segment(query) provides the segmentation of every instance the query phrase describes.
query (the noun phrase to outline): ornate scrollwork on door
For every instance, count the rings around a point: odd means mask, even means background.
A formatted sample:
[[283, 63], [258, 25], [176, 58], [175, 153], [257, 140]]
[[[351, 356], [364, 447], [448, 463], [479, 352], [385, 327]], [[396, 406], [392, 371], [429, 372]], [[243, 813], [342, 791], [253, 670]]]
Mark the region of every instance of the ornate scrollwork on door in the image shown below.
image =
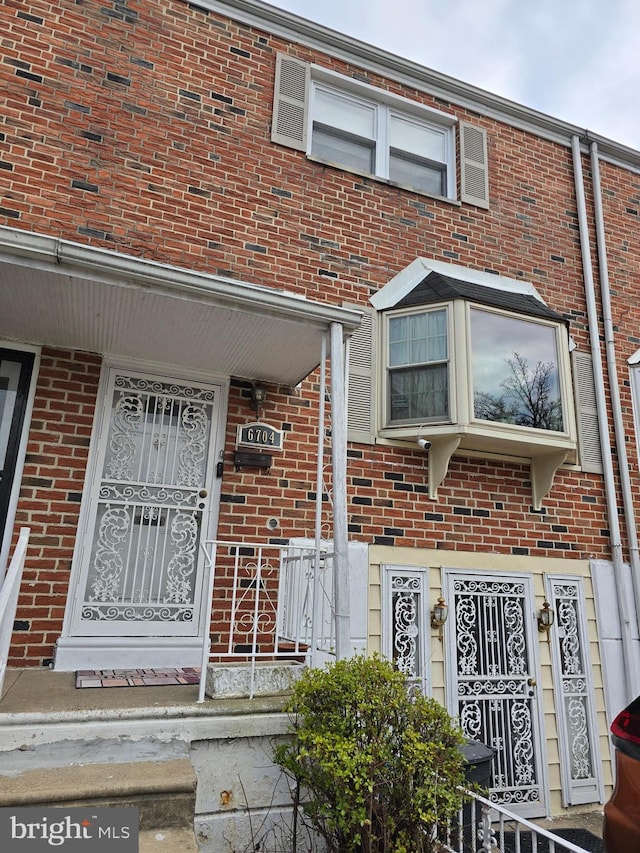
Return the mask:
[[563, 788], [567, 802], [596, 802], [600, 795], [599, 789], [596, 735], [593, 729], [591, 704], [593, 700], [588, 663], [588, 647], [584, 632], [581, 582], [580, 578], [561, 578], [555, 577], [550, 580], [550, 601], [557, 614], [557, 622], [552, 634], [554, 645], [554, 676], [559, 695], [559, 729], [562, 764]]
[[181, 424], [184, 440], [180, 450], [180, 465], [177, 480], [177, 485], [190, 486], [196, 486], [203, 482], [205, 474], [204, 465], [206, 460], [207, 442], [210, 429], [210, 421], [204, 406], [189, 403], [183, 410], [181, 416]]
[[411, 678], [419, 677], [418, 638], [420, 632], [418, 620], [421, 585], [420, 578], [414, 576], [406, 577], [395, 575], [392, 579], [392, 602], [393, 624], [392, 628], [393, 648], [393, 659], [399, 670]]
[[533, 695], [528, 684], [533, 668], [525, 618], [527, 603], [527, 586], [516, 579], [501, 580], [494, 577], [465, 576], [461, 573], [453, 578], [453, 608], [455, 616], [456, 686], [461, 725], [467, 737], [483, 742], [497, 750], [492, 767], [492, 797], [496, 802], [528, 804], [530, 809], [541, 800], [542, 792], [537, 769]]
[[178, 513], [172, 518], [171, 529], [171, 541], [176, 550], [167, 567], [164, 597], [164, 602], [171, 603], [184, 604], [191, 601], [193, 593], [192, 584], [192, 579], [195, 567], [195, 562], [198, 532], [198, 524], [193, 514]]
[[107, 477], [117, 480], [126, 480], [132, 478], [137, 445], [136, 436], [140, 430], [143, 418], [144, 410], [142, 398], [138, 395], [126, 395], [122, 394], [116, 401], [113, 411], [109, 445], [110, 455], [106, 461], [105, 472]]
[[[189, 635], [190, 630], [177, 627], [176, 623], [193, 622], [199, 586], [196, 582], [200, 530], [207, 503], [203, 498], [210, 490], [211, 467], [208, 463], [214, 418], [215, 387], [168, 381], [138, 374], [128, 374], [115, 369], [111, 371], [110, 398], [105, 401], [105, 437], [99, 483], [93, 493], [94, 542], [86, 565], [81, 611], [81, 620], [174, 623], [174, 629], [159, 632], [166, 636]], [[143, 627], [138, 633], [149, 635], [152, 628]]]
[[123, 507], [107, 507], [100, 522], [93, 561], [93, 579], [91, 585], [90, 601], [112, 601], [117, 598], [120, 590], [120, 581], [124, 568], [124, 560], [121, 547], [129, 532], [130, 526], [130, 519], [129, 512]]

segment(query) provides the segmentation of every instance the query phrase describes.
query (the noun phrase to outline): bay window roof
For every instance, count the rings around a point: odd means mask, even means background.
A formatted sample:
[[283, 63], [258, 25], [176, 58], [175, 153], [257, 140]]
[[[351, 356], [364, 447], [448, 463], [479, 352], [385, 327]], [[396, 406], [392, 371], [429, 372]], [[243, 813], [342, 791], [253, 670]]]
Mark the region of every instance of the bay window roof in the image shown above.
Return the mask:
[[472, 282], [458, 279], [434, 270], [429, 271], [425, 270], [426, 274], [422, 281], [409, 293], [404, 296], [394, 307], [402, 308], [461, 298], [478, 303], [532, 316], [563, 322], [562, 316], [548, 307], [540, 298], [527, 293], [520, 293], [509, 290], [504, 290], [499, 287], [501, 277], [495, 275], [496, 287], [482, 286]]

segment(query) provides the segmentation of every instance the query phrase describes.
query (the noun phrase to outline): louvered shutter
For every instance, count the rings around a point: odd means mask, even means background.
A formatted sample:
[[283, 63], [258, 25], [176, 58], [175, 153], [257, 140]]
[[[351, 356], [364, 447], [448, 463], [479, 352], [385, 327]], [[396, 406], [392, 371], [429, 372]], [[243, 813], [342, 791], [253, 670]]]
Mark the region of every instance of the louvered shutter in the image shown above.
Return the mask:
[[581, 468], [585, 471], [602, 473], [602, 459], [593, 368], [591, 354], [575, 350], [572, 354], [578, 426], [578, 436]]
[[376, 314], [374, 310], [363, 309], [362, 305], [345, 305], [364, 312], [361, 324], [351, 337], [349, 358], [348, 399], [347, 419], [348, 439], [355, 442], [371, 444], [375, 442], [375, 322]]
[[461, 193], [461, 201], [485, 208], [489, 208], [488, 162], [487, 135], [485, 130], [466, 122], [460, 122], [460, 129]]
[[308, 97], [310, 73], [308, 64], [285, 54], [277, 54], [271, 137], [272, 141], [299, 150], [306, 151], [306, 134]]

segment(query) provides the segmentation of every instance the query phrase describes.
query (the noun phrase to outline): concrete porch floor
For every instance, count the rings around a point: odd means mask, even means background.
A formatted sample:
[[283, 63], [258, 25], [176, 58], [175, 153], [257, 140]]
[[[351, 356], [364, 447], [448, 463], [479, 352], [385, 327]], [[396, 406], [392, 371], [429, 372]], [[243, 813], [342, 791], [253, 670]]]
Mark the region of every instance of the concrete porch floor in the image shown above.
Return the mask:
[[[6, 669], [3, 693], [0, 703], [0, 714], [74, 712], [94, 710], [125, 709], [152, 707], [187, 706], [197, 704], [198, 685], [92, 688], [75, 688], [76, 676], [74, 672], [58, 672], [46, 669], [29, 668], [23, 669]], [[205, 705], [213, 700], [206, 700]]]

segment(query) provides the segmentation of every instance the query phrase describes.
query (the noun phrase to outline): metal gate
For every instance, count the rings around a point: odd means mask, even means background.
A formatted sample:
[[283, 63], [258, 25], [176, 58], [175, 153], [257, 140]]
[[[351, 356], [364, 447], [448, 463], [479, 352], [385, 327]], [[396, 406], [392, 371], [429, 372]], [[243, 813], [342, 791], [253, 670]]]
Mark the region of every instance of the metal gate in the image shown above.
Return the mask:
[[542, 712], [537, 689], [537, 633], [530, 576], [499, 575], [451, 570], [445, 572], [445, 582], [452, 613], [447, 623], [445, 635], [450, 666], [450, 711], [458, 717], [467, 737], [484, 743], [496, 749], [490, 786], [492, 800], [509, 807], [521, 815], [534, 817], [545, 814], [545, 782], [541, 753]]
[[217, 387], [113, 369], [110, 370], [98, 450], [97, 473], [91, 494], [78, 590], [74, 608], [73, 633], [80, 636], [199, 636], [203, 562], [199, 546], [202, 524], [207, 515], [211, 493], [218, 412]]

